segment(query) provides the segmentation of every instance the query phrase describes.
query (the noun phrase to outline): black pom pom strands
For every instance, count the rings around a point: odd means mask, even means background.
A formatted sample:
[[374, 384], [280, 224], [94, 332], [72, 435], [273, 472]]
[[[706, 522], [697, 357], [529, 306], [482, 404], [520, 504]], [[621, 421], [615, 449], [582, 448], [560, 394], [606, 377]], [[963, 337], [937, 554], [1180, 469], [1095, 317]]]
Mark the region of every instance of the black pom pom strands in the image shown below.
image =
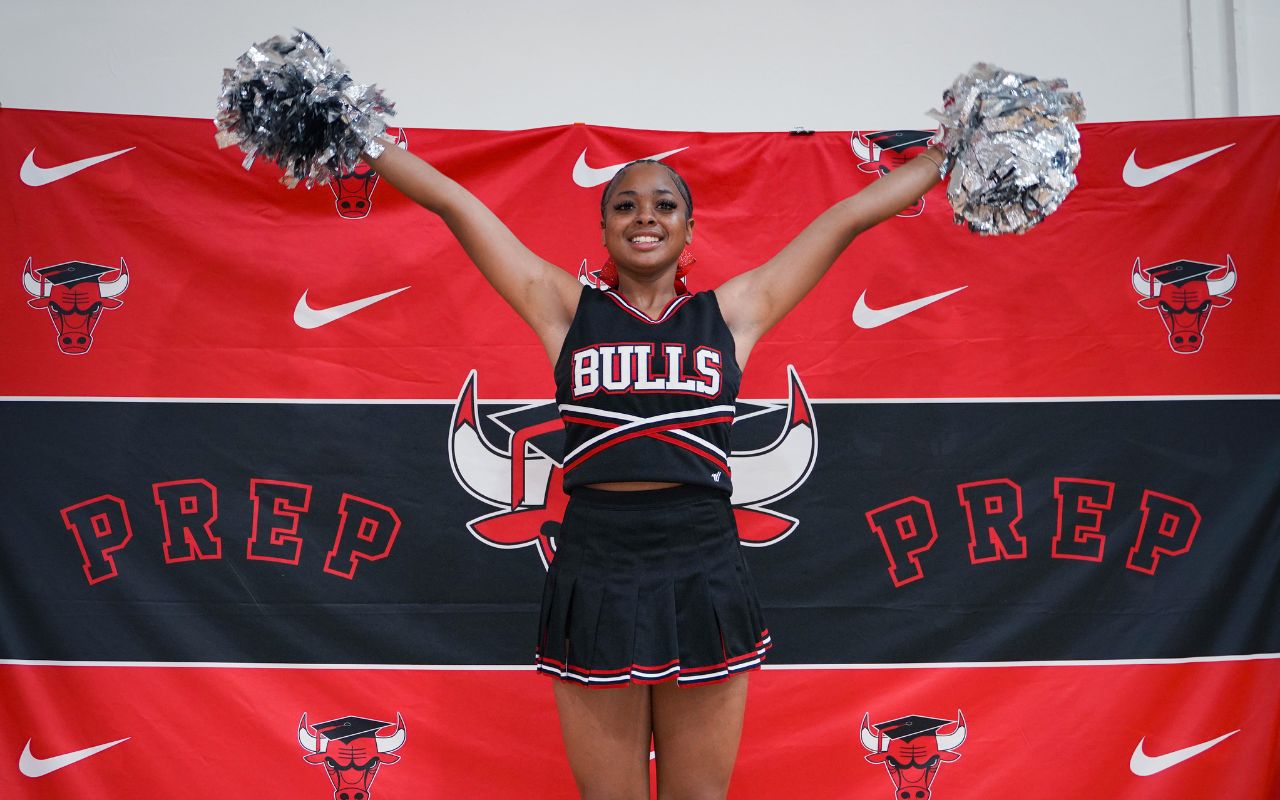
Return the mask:
[[243, 164], [247, 170], [258, 156], [276, 163], [285, 173], [280, 181], [291, 188], [304, 180], [308, 188], [353, 171], [362, 153], [375, 157], [382, 153], [386, 123], [382, 115], [394, 115], [393, 105], [376, 86], [355, 83], [344, 65], [307, 33], [300, 31], [289, 37], [278, 36], [250, 47], [237, 61], [235, 67], [225, 70], [215, 121], [219, 147], [238, 145], [246, 154]]

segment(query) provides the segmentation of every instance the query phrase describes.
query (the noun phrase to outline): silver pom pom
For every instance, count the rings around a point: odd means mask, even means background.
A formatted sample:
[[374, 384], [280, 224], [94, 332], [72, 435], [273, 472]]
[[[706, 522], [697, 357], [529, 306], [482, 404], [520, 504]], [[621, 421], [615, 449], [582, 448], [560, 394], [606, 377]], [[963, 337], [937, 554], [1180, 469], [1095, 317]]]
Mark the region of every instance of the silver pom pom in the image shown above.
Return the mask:
[[941, 122], [936, 140], [948, 155], [942, 169], [952, 167], [948, 193], [956, 221], [981, 234], [1024, 233], [1057, 208], [1077, 183], [1074, 171], [1080, 157], [1079, 133], [1074, 123], [1084, 119], [1083, 99], [1060, 79], [1044, 81], [979, 62], [944, 93], [943, 111], [931, 110], [928, 114]]
[[215, 121], [219, 148], [237, 144], [246, 154], [243, 164], [247, 170], [258, 156], [272, 160], [286, 172], [281, 182], [292, 188], [305, 179], [308, 188], [354, 171], [362, 152], [376, 158], [384, 148], [381, 138], [387, 127], [382, 114], [394, 115], [393, 105], [374, 85], [356, 84], [346, 72], [346, 67], [309, 35], [300, 31], [290, 37], [278, 36], [250, 47], [238, 60], [234, 68], [225, 70]]

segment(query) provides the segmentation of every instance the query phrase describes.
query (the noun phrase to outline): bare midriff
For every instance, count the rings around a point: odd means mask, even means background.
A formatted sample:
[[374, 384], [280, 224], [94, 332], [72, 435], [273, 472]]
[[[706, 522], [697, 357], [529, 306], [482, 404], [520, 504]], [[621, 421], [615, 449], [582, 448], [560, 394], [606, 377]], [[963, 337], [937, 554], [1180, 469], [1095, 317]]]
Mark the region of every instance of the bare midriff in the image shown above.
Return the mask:
[[607, 482], [588, 484], [586, 488], [610, 491], [643, 491], [670, 488], [683, 485], [675, 482], [629, 481], [627, 482]]

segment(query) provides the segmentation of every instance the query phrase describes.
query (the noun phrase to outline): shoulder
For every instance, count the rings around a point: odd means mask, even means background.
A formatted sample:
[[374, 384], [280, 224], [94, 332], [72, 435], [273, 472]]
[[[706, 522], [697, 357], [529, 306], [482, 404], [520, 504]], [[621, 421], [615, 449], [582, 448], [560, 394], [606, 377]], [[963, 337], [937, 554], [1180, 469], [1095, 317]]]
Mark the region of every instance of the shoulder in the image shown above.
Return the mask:
[[598, 287], [584, 283], [577, 296], [570, 317], [571, 324], [575, 321], [580, 320], [585, 316], [597, 320], [601, 314], [607, 314], [609, 309], [616, 306], [616, 298], [610, 297], [612, 293], [605, 287]]
[[712, 290], [699, 291], [696, 295], [703, 298], [703, 302], [707, 308], [709, 313], [713, 313], [728, 326], [734, 306], [732, 291], [726, 292], [723, 287]]

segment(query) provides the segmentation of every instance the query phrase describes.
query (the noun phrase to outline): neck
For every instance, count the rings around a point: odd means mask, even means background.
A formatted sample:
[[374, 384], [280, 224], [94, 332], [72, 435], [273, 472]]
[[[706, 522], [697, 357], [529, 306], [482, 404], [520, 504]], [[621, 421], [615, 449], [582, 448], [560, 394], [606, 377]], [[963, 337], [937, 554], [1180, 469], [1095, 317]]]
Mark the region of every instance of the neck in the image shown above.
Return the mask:
[[664, 308], [676, 295], [675, 284], [675, 270], [672, 268], [656, 275], [641, 278], [623, 274], [619, 275], [618, 291], [634, 306], [646, 310]]

